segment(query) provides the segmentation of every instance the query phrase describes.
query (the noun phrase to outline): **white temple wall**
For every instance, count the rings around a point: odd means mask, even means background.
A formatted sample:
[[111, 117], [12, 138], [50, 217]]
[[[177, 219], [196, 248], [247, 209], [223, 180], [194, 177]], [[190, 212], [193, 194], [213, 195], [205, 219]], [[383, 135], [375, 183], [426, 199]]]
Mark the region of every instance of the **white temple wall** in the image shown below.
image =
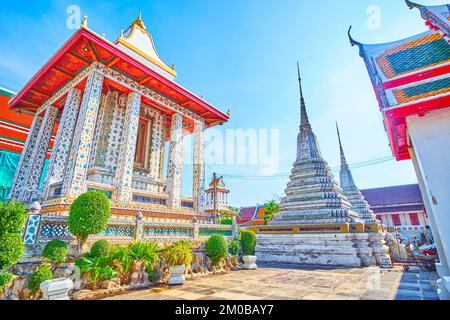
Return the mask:
[[406, 118], [409, 133], [409, 137], [413, 148], [410, 151], [424, 201], [429, 217], [430, 223], [437, 247], [441, 262], [437, 264], [437, 270], [440, 277], [439, 292], [440, 297], [450, 299], [450, 263], [449, 259], [450, 255], [450, 170], [449, 164], [450, 154], [450, 108], [440, 110], [436, 110], [428, 113], [421, 117], [414, 115]]

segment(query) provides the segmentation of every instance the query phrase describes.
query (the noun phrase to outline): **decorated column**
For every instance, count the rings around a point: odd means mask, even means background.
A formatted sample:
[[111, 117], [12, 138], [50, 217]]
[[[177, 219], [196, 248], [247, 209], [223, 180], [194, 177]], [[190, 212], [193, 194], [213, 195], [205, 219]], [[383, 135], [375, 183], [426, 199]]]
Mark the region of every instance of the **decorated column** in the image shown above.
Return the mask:
[[116, 189], [115, 200], [119, 202], [131, 202], [132, 198], [132, 181], [137, 135], [141, 102], [141, 95], [135, 92], [131, 92], [128, 97], [124, 124], [124, 129], [121, 141], [117, 168], [115, 178]]
[[23, 195], [20, 200], [26, 203], [32, 201], [37, 197], [39, 184], [48, 150], [49, 150], [50, 140], [57, 116], [59, 112], [58, 108], [54, 106], [48, 106], [36, 141], [36, 145], [33, 151], [33, 154], [30, 160], [30, 164], [29, 169], [26, 175]]
[[75, 197], [86, 191], [85, 181], [87, 170], [87, 166], [91, 149], [97, 115], [100, 101], [104, 77], [100, 74], [96, 72], [91, 72], [88, 77], [84, 91], [83, 99], [81, 104], [75, 131], [73, 137], [68, 163], [65, 172], [64, 181], [62, 189], [62, 195]]
[[169, 197], [168, 206], [172, 208], [181, 208], [182, 176], [183, 148], [183, 118], [181, 114], [176, 113], [172, 117], [169, 151], [168, 167], [167, 174], [167, 190]]
[[81, 101], [81, 91], [75, 88], [71, 88], [68, 93], [65, 104], [52, 152], [50, 162], [44, 182], [44, 189], [43, 198], [49, 198], [50, 187], [54, 184], [62, 181], [64, 177], [64, 172], [68, 159], [72, 138], [75, 128], [78, 111]]
[[193, 190], [194, 210], [201, 214], [205, 213], [204, 212], [205, 196], [205, 175], [204, 152], [204, 123], [200, 122], [195, 122], [194, 135], [194, 151], [193, 174]]
[[24, 149], [21, 156], [12, 186], [10, 193], [9, 198], [14, 199], [19, 199], [23, 191], [25, 184], [25, 180], [27, 172], [29, 171], [30, 163], [38, 137], [43, 120], [43, 116], [36, 114], [33, 121], [31, 128], [26, 141]]

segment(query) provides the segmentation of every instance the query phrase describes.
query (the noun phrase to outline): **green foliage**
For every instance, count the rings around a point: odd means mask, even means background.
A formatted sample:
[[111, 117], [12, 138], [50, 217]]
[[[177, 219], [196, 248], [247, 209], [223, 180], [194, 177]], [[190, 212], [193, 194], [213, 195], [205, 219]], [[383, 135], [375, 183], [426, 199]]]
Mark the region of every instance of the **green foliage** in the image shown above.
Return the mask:
[[131, 256], [133, 261], [142, 261], [145, 265], [148, 271], [154, 270], [154, 269], [158, 264], [160, 260], [159, 255], [159, 249], [157, 244], [153, 242], [141, 243], [143, 242], [136, 242], [129, 245], [129, 252]]
[[110, 256], [111, 260], [117, 263], [120, 267], [120, 273], [126, 275], [128, 274], [133, 261], [133, 257], [130, 251], [129, 247], [115, 246], [114, 246], [111, 251]]
[[79, 196], [72, 204], [70, 208], [70, 213], [68, 220], [69, 231], [77, 237], [80, 246], [84, 243], [89, 235], [100, 233], [107, 227], [111, 211], [109, 199], [101, 192], [95, 191], [90, 191]]
[[12, 282], [13, 278], [13, 274], [8, 272], [3, 272], [5, 273], [0, 273], [0, 293]]
[[109, 254], [110, 250], [110, 246], [109, 242], [105, 239], [100, 239], [102, 240], [97, 240], [92, 246], [90, 252], [91, 256], [96, 257], [105, 256]]
[[221, 220], [221, 224], [224, 225], [232, 225], [233, 223], [233, 218], [222, 218]]
[[0, 236], [5, 234], [20, 233], [25, 220], [26, 214], [26, 206], [20, 202], [14, 201], [9, 202], [0, 202]]
[[234, 255], [238, 255], [241, 251], [241, 245], [239, 241], [235, 240], [230, 240], [228, 243], [228, 247], [229, 253], [230, 253]]
[[253, 255], [255, 254], [256, 242], [256, 237], [254, 231], [245, 230], [241, 232], [241, 244], [242, 250], [244, 255]]
[[0, 269], [7, 269], [10, 267], [22, 258], [24, 250], [24, 244], [20, 233], [13, 233], [7, 234], [0, 235]]
[[268, 222], [272, 221], [276, 214], [280, 212], [279, 202], [276, 200], [272, 200], [265, 204], [264, 219], [264, 224], [266, 225], [269, 223]]
[[165, 259], [168, 266], [170, 267], [178, 265], [182, 265], [189, 266], [191, 263], [193, 258], [192, 253], [192, 249], [189, 241], [178, 241], [163, 250], [163, 255]]
[[222, 260], [223, 259], [227, 257], [228, 253], [228, 247], [226, 239], [223, 236], [219, 235], [213, 235], [207, 240], [205, 248], [207, 254], [211, 259], [213, 263], [213, 265], [218, 266]]
[[96, 289], [99, 282], [109, 280], [114, 278], [117, 276], [117, 272], [110, 266], [111, 262], [111, 257], [107, 256], [103, 256], [93, 257], [85, 255], [80, 258], [76, 260], [75, 265], [80, 268], [81, 273], [89, 273], [91, 277], [91, 284], [94, 289]]
[[47, 259], [51, 262], [60, 263], [65, 261], [68, 255], [68, 247], [66, 243], [64, 241], [60, 240], [53, 240], [49, 242], [48, 242], [45, 247], [43, 251], [42, 256]]
[[53, 279], [52, 271], [51, 270], [50, 265], [46, 264], [42, 264], [38, 269], [34, 271], [29, 279], [28, 284], [28, 288], [34, 293], [38, 292], [40, 289], [40, 284], [45, 281]]

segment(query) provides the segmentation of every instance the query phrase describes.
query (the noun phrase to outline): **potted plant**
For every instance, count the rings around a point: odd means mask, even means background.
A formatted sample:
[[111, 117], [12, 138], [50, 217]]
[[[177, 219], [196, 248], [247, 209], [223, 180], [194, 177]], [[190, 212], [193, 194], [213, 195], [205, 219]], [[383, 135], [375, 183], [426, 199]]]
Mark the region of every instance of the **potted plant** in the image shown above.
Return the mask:
[[253, 270], [257, 269], [256, 260], [257, 262], [257, 257], [255, 256], [256, 238], [255, 234], [251, 231], [246, 230], [241, 232], [241, 246], [243, 254], [243, 259], [244, 263], [242, 267], [245, 269], [249, 270]]
[[180, 285], [185, 283], [185, 279], [184, 274], [186, 267], [190, 265], [192, 261], [192, 251], [191, 246], [189, 241], [178, 241], [173, 244], [165, 249], [163, 255], [169, 268], [170, 275], [169, 285]]

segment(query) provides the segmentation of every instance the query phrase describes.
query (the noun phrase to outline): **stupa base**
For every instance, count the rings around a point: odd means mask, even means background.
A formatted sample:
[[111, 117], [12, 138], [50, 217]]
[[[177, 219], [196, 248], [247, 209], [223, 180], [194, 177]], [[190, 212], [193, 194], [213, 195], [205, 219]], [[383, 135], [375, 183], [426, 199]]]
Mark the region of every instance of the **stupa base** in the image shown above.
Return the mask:
[[256, 252], [259, 261], [264, 262], [270, 262], [289, 263], [307, 265], [341, 266], [350, 267], [362, 267], [374, 264], [375, 260], [372, 255], [372, 250], [365, 246], [361, 248], [361, 240], [368, 238], [368, 234], [361, 238], [362, 234], [341, 233], [331, 234], [258, 234]]

